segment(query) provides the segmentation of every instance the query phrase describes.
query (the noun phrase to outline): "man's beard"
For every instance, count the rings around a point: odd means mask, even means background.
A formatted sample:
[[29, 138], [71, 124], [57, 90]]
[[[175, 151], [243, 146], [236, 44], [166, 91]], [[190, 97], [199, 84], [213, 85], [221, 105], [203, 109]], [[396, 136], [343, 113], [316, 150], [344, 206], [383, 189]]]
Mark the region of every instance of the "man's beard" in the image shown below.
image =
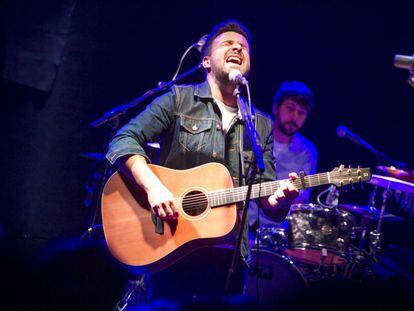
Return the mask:
[[[223, 66], [215, 66], [215, 69], [213, 69], [213, 74], [216, 80], [225, 85], [226, 84], [227, 84], [232, 81], [230, 81], [229, 74], [232, 69], [232, 68], [226, 68], [225, 65]], [[245, 76], [248, 73], [243, 74], [243, 69], [241, 68], [233, 68], [238, 70]]]
[[221, 69], [215, 71], [214, 73], [216, 80], [223, 84], [227, 84], [231, 81], [229, 79], [229, 75], [223, 68], [219, 68]]
[[[290, 136], [292, 136], [298, 131], [298, 127], [296, 123], [290, 121], [282, 123], [278, 117], [277, 118], [276, 116], [279, 129], [284, 135], [292, 137]], [[287, 125], [293, 125], [294, 127], [294, 129], [292, 130], [288, 129]]]

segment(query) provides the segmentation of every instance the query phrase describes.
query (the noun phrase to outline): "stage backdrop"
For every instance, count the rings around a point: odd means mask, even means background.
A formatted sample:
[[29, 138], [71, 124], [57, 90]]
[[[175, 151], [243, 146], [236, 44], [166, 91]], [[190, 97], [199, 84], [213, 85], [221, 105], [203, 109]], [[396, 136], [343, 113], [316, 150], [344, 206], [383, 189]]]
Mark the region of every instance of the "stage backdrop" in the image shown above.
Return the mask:
[[[223, 19], [237, 18], [252, 31], [252, 70], [249, 78], [254, 104], [270, 114], [273, 95], [283, 80], [299, 80], [308, 84], [315, 94], [315, 108], [303, 131], [319, 148], [319, 171], [329, 170], [341, 163], [376, 167], [375, 157], [362, 148], [336, 136], [336, 126], [345, 125], [391, 157], [413, 166], [412, 127], [414, 91], [406, 82], [408, 72], [393, 67], [394, 54], [414, 54], [412, 18], [413, 5], [408, 1], [393, 1], [391, 5], [378, 2], [370, 4], [329, 1], [318, 2], [296, 1], [292, 3], [240, 1], [236, 3], [224, 1], [113, 1], [107, 0], [59, 1], [43, 1], [28, 6], [22, 0], [7, 2], [0, 7], [1, 21], [1, 125], [3, 152], [2, 168], [3, 178], [1, 223], [3, 227], [3, 238], [30, 259], [29, 255], [56, 239], [70, 236], [80, 237], [89, 224], [94, 205], [86, 206], [87, 191], [84, 186], [91, 180], [91, 173], [103, 168], [104, 162], [80, 157], [80, 153], [104, 153], [109, 132], [107, 127], [92, 129], [88, 124], [116, 105], [128, 102], [156, 85], [171, 78], [184, 50]], [[189, 69], [199, 61], [199, 52], [191, 51], [182, 68]], [[144, 103], [121, 119], [123, 124], [144, 107]], [[196, 74], [189, 82], [201, 79]], [[368, 200], [361, 191], [361, 200]]]

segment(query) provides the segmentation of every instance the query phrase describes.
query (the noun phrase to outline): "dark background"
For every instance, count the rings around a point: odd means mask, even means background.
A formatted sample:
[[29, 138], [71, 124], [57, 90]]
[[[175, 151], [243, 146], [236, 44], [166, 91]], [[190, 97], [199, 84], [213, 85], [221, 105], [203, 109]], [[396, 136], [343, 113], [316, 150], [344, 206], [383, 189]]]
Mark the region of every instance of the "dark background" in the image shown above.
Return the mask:
[[[306, 82], [315, 94], [315, 108], [302, 132], [317, 145], [319, 152], [319, 171], [330, 170], [341, 163], [376, 167], [375, 156], [362, 148], [336, 136], [336, 126], [343, 124], [393, 159], [405, 162], [412, 168], [414, 164], [412, 149], [414, 89], [407, 84], [408, 71], [393, 67], [394, 54], [412, 55], [414, 51], [413, 2], [409, 1], [376, 2], [372, 1], [283, 1], [180, 1], [112, 1], [108, 0], [58, 1], [45, 0], [28, 2], [19, 0], [1, 2], [0, 7], [0, 62], [2, 77], [0, 88], [2, 161], [2, 245], [22, 261], [32, 263], [36, 254], [56, 240], [81, 236], [90, 224], [95, 204], [85, 205], [87, 194], [86, 184], [91, 185], [91, 174], [103, 168], [103, 163], [80, 157], [81, 153], [92, 152], [104, 153], [109, 133], [107, 128], [92, 129], [88, 124], [113, 107], [129, 101], [172, 77], [182, 53], [218, 22], [228, 18], [237, 18], [249, 28], [253, 36], [252, 51], [252, 70], [249, 78], [254, 104], [270, 114], [272, 97], [283, 80], [296, 80]], [[199, 53], [193, 50], [184, 63], [184, 71], [197, 64]], [[357, 192], [355, 203], [367, 204], [369, 190]], [[142, 109], [144, 103], [122, 119], [122, 124]], [[195, 74], [194, 81], [201, 77]]]

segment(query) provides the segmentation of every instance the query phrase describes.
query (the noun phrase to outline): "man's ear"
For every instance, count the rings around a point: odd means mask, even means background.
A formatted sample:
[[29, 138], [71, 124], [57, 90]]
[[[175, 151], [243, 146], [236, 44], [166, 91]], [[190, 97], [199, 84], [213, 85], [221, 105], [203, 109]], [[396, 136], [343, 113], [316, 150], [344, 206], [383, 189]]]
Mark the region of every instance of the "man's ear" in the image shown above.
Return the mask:
[[202, 60], [202, 66], [207, 70], [209, 70], [211, 68], [210, 57], [208, 56], [204, 56]]

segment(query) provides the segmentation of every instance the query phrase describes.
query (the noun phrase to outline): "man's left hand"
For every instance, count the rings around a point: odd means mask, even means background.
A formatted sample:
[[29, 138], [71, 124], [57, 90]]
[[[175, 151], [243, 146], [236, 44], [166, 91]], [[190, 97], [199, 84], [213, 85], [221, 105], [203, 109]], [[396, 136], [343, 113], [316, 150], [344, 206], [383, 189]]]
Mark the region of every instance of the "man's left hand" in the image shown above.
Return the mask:
[[280, 186], [274, 194], [268, 197], [268, 202], [271, 208], [272, 207], [279, 207], [290, 205], [293, 201], [299, 194], [299, 193], [298, 189], [294, 186], [292, 182], [290, 182], [293, 181], [299, 177], [296, 173], [290, 173], [289, 175], [290, 181], [282, 181], [280, 182]]

